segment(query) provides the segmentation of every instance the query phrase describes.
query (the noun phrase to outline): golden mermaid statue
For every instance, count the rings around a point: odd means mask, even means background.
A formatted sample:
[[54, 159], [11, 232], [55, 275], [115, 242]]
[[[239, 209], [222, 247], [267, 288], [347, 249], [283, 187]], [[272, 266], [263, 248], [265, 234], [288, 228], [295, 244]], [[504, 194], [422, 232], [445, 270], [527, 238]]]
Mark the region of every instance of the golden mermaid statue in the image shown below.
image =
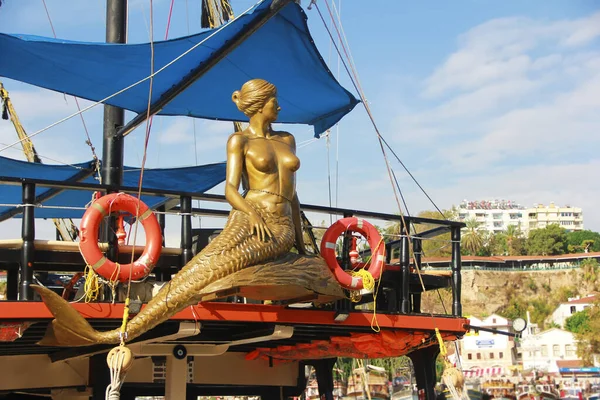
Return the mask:
[[[232, 99], [240, 110], [250, 119], [248, 128], [229, 137], [227, 145], [227, 165], [225, 195], [233, 209], [221, 234], [213, 240], [164, 286], [135, 317], [128, 321], [124, 336], [119, 329], [99, 333], [73, 308], [63, 299], [50, 290], [38, 286], [34, 287], [55, 317], [40, 344], [78, 346], [119, 343], [122, 335], [125, 342], [130, 341], [165, 321], [184, 308], [199, 303], [199, 292], [209, 284], [244, 268], [277, 259], [288, 253], [294, 244], [300, 254], [305, 254], [300, 217], [300, 210], [295, 188], [295, 173], [301, 164], [295, 153], [295, 139], [290, 133], [271, 130], [271, 125], [277, 118], [280, 109], [276, 96], [276, 86], [262, 79], [254, 79], [245, 83], [240, 90], [233, 93]], [[244, 196], [239, 193], [241, 182], [247, 190]]]

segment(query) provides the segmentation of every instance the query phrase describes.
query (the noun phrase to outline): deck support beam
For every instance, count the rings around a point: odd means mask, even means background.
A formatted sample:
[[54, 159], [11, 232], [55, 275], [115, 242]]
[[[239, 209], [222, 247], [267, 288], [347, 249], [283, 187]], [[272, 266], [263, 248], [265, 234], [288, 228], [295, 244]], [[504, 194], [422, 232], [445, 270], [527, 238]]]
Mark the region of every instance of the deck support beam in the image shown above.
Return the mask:
[[333, 378], [333, 368], [337, 359], [335, 358], [331, 358], [325, 359], [311, 361], [308, 363], [311, 363], [315, 369], [318, 386], [319, 395], [320, 399], [325, 400], [333, 400], [334, 379]]
[[408, 357], [412, 360], [418, 389], [423, 389], [425, 392], [425, 400], [434, 400], [436, 397], [435, 393], [436, 377], [436, 370], [435, 366], [437, 357], [439, 353], [439, 346], [435, 345], [431, 346], [414, 351], [408, 354]]
[[165, 400], [177, 400], [186, 399], [187, 382], [188, 372], [188, 366], [187, 357], [183, 357], [182, 359], [176, 358], [172, 355], [168, 356], [167, 355], [166, 366]]

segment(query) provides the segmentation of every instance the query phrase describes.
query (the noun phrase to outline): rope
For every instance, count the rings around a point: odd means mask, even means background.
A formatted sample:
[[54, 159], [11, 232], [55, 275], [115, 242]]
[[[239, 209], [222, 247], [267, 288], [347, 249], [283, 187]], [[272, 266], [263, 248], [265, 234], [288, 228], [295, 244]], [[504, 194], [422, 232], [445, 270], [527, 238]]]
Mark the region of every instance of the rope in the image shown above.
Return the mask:
[[99, 280], [98, 281], [98, 276], [88, 263], [84, 270], [85, 281], [84, 282], [84, 293], [83, 297], [85, 303], [93, 302], [97, 300], [99, 296], [101, 288], [101, 284]]
[[[340, 46], [343, 50], [346, 57], [350, 63], [350, 71], [335, 41], [331, 32], [326, 23], [317, 3], [313, 1], [310, 6], [314, 4], [335, 48], [338, 53], [354, 87], [358, 93], [376, 133], [385, 163], [396, 201], [399, 209], [403, 227], [407, 236], [410, 235], [409, 228], [406, 224], [394, 182], [397, 183], [391, 169], [384, 146], [388, 148], [416, 184], [434, 206], [439, 213], [443, 216], [442, 212], [431, 198], [417, 181], [380, 133], [361, 85], [352, 58], [341, 41], [342, 37], [338, 28], [327, 0], [325, 0], [326, 6], [340, 40]], [[436, 336], [441, 348], [443, 345], [443, 339], [439, 333], [434, 315], [430, 313], [436, 332]], [[423, 291], [425, 291], [425, 287], [419, 266], [415, 262], [415, 267]], [[409, 253], [414, 254], [414, 250], [412, 245], [412, 241], [408, 241]], [[447, 363], [447, 355], [444, 357]]]
[[[88, 129], [83, 116], [80, 105], [76, 96], [73, 96], [82, 122], [86, 136], [86, 144], [90, 147], [97, 172], [99, 177], [100, 183], [102, 183], [102, 180], [100, 164], [100, 160], [95, 151], [95, 148], [91, 140]], [[51, 17], [45, 0], [42, 0], [46, 13], [54, 38], [56, 39], [57, 37]]]
[[[142, 185], [148, 148], [152, 122], [150, 114], [150, 110], [152, 97], [153, 83], [153, 78], [150, 79], [147, 107], [146, 129], [143, 155], [138, 186], [135, 228], [134, 229], [132, 250], [131, 253], [131, 264], [135, 259], [135, 248], [139, 224], [140, 204]], [[120, 337], [122, 347], [127, 339], [126, 330], [129, 317], [129, 310], [133, 268], [129, 268], [129, 275], [122, 323], [120, 331]], [[154, 51], [153, 28], [153, 0], [150, 0], [150, 38], [151, 60], [150, 64], [152, 77], [154, 74]], [[172, 11], [171, 7], [169, 19]], [[166, 35], [168, 35], [168, 26], [167, 31]]]
[[111, 382], [107, 387], [105, 394], [105, 400], [120, 400], [120, 389], [124, 381], [125, 376], [127, 372], [131, 367], [133, 363], [133, 359], [131, 351], [126, 347], [121, 345], [114, 348], [108, 353], [107, 362], [110, 373]]
[[[29, 135], [29, 138], [36, 136], [68, 120], [93, 108], [139, 85], [153, 78], [160, 73], [202, 45], [207, 41], [224, 29], [225, 29], [232, 24], [224, 24], [203, 40], [194, 45], [165, 65], [151, 74], [112, 94], [100, 100], [95, 102], [79, 111], [63, 118]], [[242, 17], [263, 0], [261, 0], [233, 19], [232, 22]], [[0, 149], [0, 153], [12, 147], [21, 143], [24, 139], [22, 139]]]

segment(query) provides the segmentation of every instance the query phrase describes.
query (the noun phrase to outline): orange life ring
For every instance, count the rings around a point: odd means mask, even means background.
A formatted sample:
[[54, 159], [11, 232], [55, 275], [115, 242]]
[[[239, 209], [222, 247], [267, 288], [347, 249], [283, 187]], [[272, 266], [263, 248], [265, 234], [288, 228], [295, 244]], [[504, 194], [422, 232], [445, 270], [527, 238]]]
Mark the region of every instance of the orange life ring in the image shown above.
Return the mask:
[[337, 221], [326, 230], [321, 242], [321, 254], [338, 282], [345, 288], [352, 290], [359, 290], [363, 289], [363, 280], [359, 277], [353, 277], [341, 268], [337, 261], [336, 256], [335, 248], [337, 240], [342, 233], [349, 232], [355, 232], [359, 233], [366, 238], [371, 248], [371, 262], [367, 270], [373, 277], [376, 280], [380, 278], [383, 271], [385, 260], [385, 247], [379, 233], [375, 227], [367, 221], [353, 217], [341, 219]]
[[[84, 214], [80, 227], [80, 251], [86, 261], [96, 273], [107, 279], [114, 281], [126, 282], [130, 279], [137, 280], [147, 276], [156, 264], [160, 256], [162, 248], [162, 235], [160, 226], [156, 217], [150, 208], [136, 197], [123, 193], [114, 193], [102, 197], [94, 201]], [[124, 210], [137, 217], [144, 227], [146, 238], [146, 245], [141, 256], [132, 263], [119, 265], [105, 257], [98, 245], [98, 232], [101, 220], [111, 213]]]

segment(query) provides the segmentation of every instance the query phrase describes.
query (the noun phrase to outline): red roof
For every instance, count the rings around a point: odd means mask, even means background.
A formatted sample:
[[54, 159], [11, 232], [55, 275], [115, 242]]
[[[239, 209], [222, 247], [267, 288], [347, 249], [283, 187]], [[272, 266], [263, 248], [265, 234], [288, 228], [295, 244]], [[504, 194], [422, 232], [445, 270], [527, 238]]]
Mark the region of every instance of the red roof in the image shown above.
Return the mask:
[[592, 295], [586, 297], [573, 300], [570, 301], [566, 304], [590, 304], [596, 301], [597, 300], [597, 296], [596, 295]]
[[558, 368], [579, 368], [583, 367], [583, 362], [580, 360], [558, 360], [556, 361]]

